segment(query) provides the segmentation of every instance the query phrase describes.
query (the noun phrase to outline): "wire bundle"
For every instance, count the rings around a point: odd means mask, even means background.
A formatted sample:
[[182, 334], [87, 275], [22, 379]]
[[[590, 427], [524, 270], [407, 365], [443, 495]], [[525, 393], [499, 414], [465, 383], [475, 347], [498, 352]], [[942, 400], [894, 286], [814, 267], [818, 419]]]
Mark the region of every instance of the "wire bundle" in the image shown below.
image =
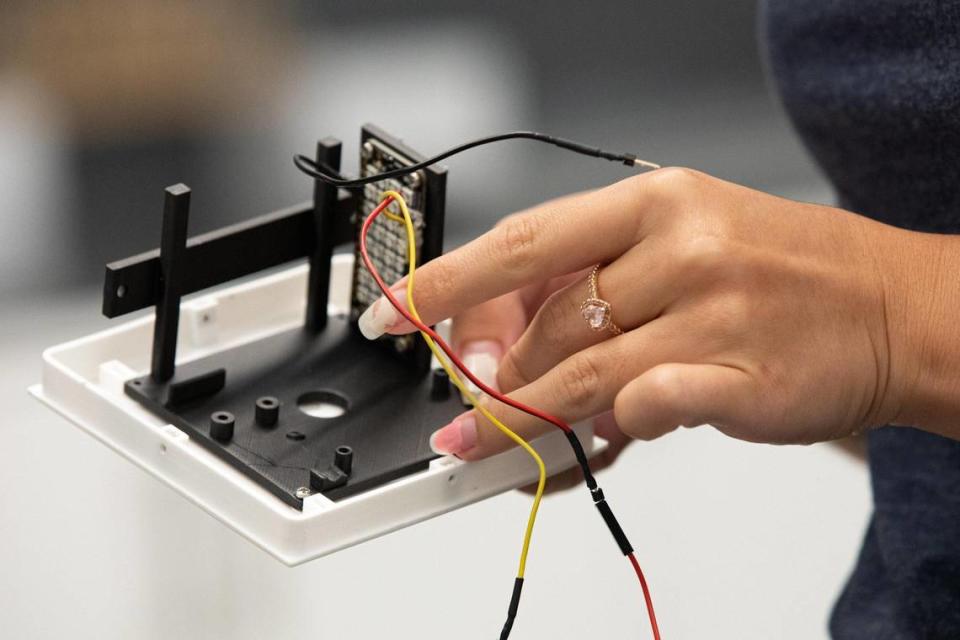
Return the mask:
[[[413, 224], [407, 205], [400, 194], [390, 191], [384, 193], [384, 200], [365, 218], [360, 235], [360, 250], [363, 261], [384, 295], [399, 313], [418, 329], [428, 345], [457, 388], [461, 390], [481, 414], [526, 451], [537, 462], [539, 479], [524, 538], [519, 568], [505, 622], [499, 638], [507, 640], [518, 610], [527, 556], [536, 517], [545, 486], [546, 475], [543, 461], [529, 443], [511, 430], [488, 411], [467, 388], [450, 363], [451, 362], [471, 381], [487, 395], [507, 405], [550, 423], [562, 430], [571, 446], [595, 505], [621, 551], [629, 560], [640, 582], [654, 639], [661, 640], [649, 588], [631, 545], [615, 517], [592, 473], [585, 453], [577, 435], [570, 426], [560, 419], [508, 397], [489, 387], [466, 367], [445, 341], [432, 329], [422, 322], [416, 310], [414, 298], [414, 279], [416, 267], [416, 248]], [[406, 291], [407, 309], [400, 303], [380, 276], [367, 251], [367, 236], [369, 229], [382, 212], [393, 221], [403, 223], [407, 231], [409, 271]], [[402, 212], [399, 216], [389, 211], [388, 207], [395, 200]], [[385, 179], [390, 172], [367, 178], [362, 183]], [[418, 167], [406, 167], [401, 172], [415, 171]], [[442, 158], [438, 157], [420, 164], [431, 164]], [[467, 144], [458, 150], [476, 146]], [[340, 186], [360, 186], [351, 183]], [[340, 182], [359, 182], [336, 179]], [[441, 156], [451, 155], [454, 151]]]

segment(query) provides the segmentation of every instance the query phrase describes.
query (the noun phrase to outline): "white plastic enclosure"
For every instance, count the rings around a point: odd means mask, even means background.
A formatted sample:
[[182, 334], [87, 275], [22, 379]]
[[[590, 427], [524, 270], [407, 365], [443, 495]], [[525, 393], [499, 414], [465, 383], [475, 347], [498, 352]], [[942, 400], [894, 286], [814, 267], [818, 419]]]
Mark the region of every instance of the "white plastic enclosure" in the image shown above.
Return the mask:
[[[148, 316], [46, 350], [43, 355], [42, 383], [29, 388], [34, 396], [287, 565], [296, 565], [535, 481], [536, 468], [524, 451], [515, 449], [479, 462], [465, 463], [451, 456], [433, 460], [427, 470], [409, 475], [369, 491], [334, 502], [317, 493], [305, 499], [302, 512], [286, 504], [193, 441], [186, 433], [160, 419], [123, 393], [123, 381], [148, 371], [154, 317]], [[177, 364], [294, 328], [303, 322], [308, 267], [302, 265], [182, 302]], [[329, 314], [348, 311], [353, 255], [337, 255], [332, 263]], [[574, 460], [565, 438], [557, 431], [534, 442], [551, 474], [573, 466]], [[589, 457], [606, 447], [606, 442], [594, 436], [589, 424], [576, 427]]]

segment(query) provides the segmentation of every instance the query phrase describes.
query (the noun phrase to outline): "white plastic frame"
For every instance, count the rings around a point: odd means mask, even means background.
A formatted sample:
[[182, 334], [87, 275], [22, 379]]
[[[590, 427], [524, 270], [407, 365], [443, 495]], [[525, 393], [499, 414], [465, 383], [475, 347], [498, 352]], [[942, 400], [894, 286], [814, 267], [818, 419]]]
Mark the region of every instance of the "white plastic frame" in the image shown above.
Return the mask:
[[[305, 499], [302, 512], [292, 508], [193, 441], [184, 433], [123, 394], [123, 381], [148, 371], [153, 322], [152, 314], [105, 331], [47, 349], [43, 355], [42, 383], [30, 388], [30, 393], [96, 438], [106, 444], [287, 565], [296, 565], [535, 481], [537, 470], [524, 451], [515, 449], [479, 462], [466, 463], [449, 456], [432, 461], [428, 469], [336, 503], [317, 493]], [[296, 327], [303, 322], [307, 269], [303, 265], [189, 300], [182, 304], [178, 351], [178, 364]], [[333, 259], [329, 313], [344, 313], [348, 308], [353, 256], [339, 254]], [[574, 459], [564, 436], [557, 431], [534, 441], [551, 474], [573, 466]], [[589, 457], [607, 446], [586, 424], [576, 428]]]

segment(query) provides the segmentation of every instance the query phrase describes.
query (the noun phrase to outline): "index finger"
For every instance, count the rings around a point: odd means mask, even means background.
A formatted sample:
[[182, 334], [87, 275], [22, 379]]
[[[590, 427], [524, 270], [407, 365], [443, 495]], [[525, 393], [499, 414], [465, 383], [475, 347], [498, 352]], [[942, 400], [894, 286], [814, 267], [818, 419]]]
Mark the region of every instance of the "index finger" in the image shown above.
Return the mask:
[[[466, 309], [532, 283], [576, 271], [597, 263], [607, 262], [619, 256], [639, 241], [640, 218], [635, 178], [622, 181], [604, 189], [574, 195], [548, 202], [507, 218], [487, 233], [451, 252], [436, 258], [416, 270], [415, 304], [424, 322], [431, 325], [456, 315]], [[394, 334], [408, 333], [414, 330], [382, 297], [360, 317], [360, 326], [366, 336], [371, 339], [388, 332]], [[402, 282], [390, 287], [395, 292], [402, 292]]]

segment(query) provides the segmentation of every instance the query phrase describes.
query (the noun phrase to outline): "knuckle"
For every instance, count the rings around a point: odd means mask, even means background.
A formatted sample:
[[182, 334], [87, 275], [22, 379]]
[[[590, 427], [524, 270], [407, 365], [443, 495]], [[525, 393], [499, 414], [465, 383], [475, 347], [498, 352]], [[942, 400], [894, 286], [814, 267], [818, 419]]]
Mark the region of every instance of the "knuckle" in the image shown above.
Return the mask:
[[540, 235], [542, 230], [542, 226], [539, 219], [535, 216], [528, 214], [508, 218], [494, 229], [493, 248], [496, 254], [493, 258], [499, 261], [509, 269], [517, 271], [525, 271], [536, 261]]
[[561, 367], [560, 372], [559, 389], [563, 396], [561, 403], [568, 406], [590, 405], [599, 393], [601, 380], [600, 370], [595, 361], [592, 357], [584, 354], [579, 354], [570, 358], [565, 366]]
[[682, 392], [682, 378], [676, 368], [668, 366], [657, 366], [645, 373], [647, 390], [651, 397], [656, 398], [662, 403], [671, 404]]
[[725, 258], [729, 258], [729, 249], [726, 242], [721, 238], [711, 235], [696, 235], [685, 242], [679, 253], [680, 267], [685, 274], [693, 276], [715, 274], [724, 266]]
[[685, 167], [665, 167], [645, 175], [655, 189], [662, 189], [668, 191], [672, 191], [681, 190], [692, 187], [699, 182], [703, 175], [699, 172]]
[[537, 331], [543, 347], [549, 350], [560, 349], [568, 342], [565, 329], [570, 317], [570, 311], [564, 301], [560, 291], [550, 296], [539, 310], [532, 326], [536, 326]]
[[442, 296], [449, 296], [455, 292], [457, 284], [460, 278], [458, 266], [442, 258], [429, 262], [429, 272], [424, 277], [420, 275], [418, 270], [417, 289], [416, 299], [418, 303], [422, 300], [426, 304], [433, 300], [442, 299]]
[[736, 330], [742, 330], [748, 328], [751, 323], [751, 318], [754, 314], [754, 301], [748, 291], [744, 290], [734, 290], [724, 295], [720, 301], [722, 321], [726, 327]]
[[508, 350], [501, 360], [497, 370], [497, 383], [500, 390], [504, 392], [509, 392], [529, 384], [531, 381], [521, 368], [520, 363], [523, 359], [516, 354], [517, 349], [515, 345], [514, 347]]

